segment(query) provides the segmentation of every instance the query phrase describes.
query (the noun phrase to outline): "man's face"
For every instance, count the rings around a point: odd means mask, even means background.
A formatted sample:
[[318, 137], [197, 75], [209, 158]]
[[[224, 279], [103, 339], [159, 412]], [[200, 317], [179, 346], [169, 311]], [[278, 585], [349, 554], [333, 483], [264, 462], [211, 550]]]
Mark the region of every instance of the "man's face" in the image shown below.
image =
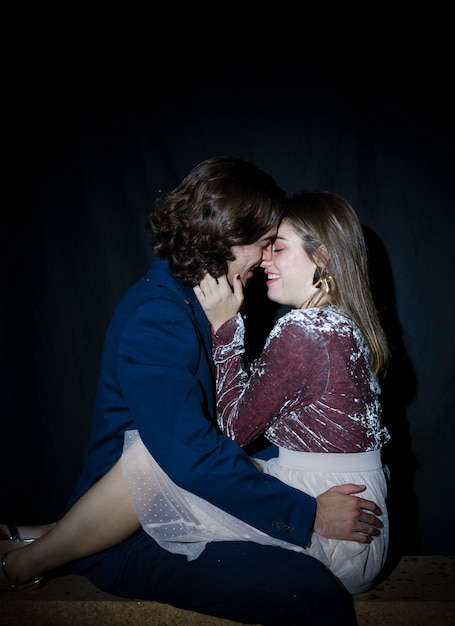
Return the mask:
[[253, 276], [253, 270], [260, 265], [263, 260], [271, 258], [272, 250], [272, 242], [276, 236], [276, 228], [272, 229], [257, 241], [252, 244], [237, 246], [233, 246], [232, 251], [235, 256], [235, 260], [228, 262], [228, 270], [227, 277], [230, 284], [232, 285], [236, 275], [239, 274], [242, 284], [245, 286], [248, 279]]

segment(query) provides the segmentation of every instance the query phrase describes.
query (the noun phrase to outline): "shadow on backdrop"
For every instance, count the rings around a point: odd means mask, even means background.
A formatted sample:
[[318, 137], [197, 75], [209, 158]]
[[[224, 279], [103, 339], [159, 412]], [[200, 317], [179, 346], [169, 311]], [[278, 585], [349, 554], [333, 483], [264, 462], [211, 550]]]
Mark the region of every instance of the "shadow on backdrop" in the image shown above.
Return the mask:
[[382, 383], [383, 422], [391, 434], [391, 439], [383, 449], [383, 458], [390, 471], [388, 502], [390, 525], [390, 541], [388, 565], [392, 569], [403, 555], [420, 555], [422, 550], [417, 500], [413, 485], [418, 463], [412, 451], [407, 409], [416, 394], [416, 379], [414, 370], [403, 341], [400, 322], [397, 311], [395, 290], [391, 266], [386, 250], [376, 233], [364, 226], [364, 233], [369, 253], [370, 278], [378, 309], [391, 346], [392, 359], [387, 373]]

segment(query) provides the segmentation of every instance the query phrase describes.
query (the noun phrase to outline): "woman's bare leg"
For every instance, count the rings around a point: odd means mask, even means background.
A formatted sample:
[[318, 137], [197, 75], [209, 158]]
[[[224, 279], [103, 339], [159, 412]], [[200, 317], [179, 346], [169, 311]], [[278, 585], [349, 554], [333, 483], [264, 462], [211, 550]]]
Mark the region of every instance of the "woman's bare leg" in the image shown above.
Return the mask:
[[[23, 584], [76, 559], [85, 557], [110, 547], [129, 537], [141, 527], [131, 500], [128, 489], [123, 477], [120, 460], [114, 467], [77, 501], [61, 520], [47, 533], [35, 541], [24, 545], [21, 549], [14, 549], [8, 554], [7, 565], [8, 576], [15, 584]], [[0, 571], [0, 588], [5, 587], [5, 581]]]

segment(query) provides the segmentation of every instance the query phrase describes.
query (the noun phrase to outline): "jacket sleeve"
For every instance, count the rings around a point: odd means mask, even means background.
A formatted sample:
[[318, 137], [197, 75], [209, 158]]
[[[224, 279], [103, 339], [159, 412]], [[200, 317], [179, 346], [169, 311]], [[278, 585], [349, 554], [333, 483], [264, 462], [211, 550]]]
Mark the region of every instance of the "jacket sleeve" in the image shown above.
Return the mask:
[[306, 546], [312, 529], [316, 508], [315, 499], [257, 470], [245, 452], [232, 440], [219, 432], [215, 425], [214, 409], [210, 399], [213, 395], [213, 365], [210, 354], [205, 352], [196, 323], [182, 308], [170, 300], [157, 298], [141, 303], [132, 313], [124, 326], [118, 346], [118, 371], [120, 386], [127, 407], [132, 412], [134, 425], [138, 430], [144, 443], [158, 463], [174, 482], [265, 532], [280, 539]]

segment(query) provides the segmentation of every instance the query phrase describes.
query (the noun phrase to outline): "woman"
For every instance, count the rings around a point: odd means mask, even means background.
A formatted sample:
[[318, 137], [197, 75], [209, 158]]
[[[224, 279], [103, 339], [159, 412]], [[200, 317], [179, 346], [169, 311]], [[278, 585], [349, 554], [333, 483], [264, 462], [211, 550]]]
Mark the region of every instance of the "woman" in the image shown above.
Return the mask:
[[218, 423], [222, 431], [243, 446], [262, 434], [279, 448], [279, 456], [262, 463], [263, 471], [315, 496], [332, 485], [349, 482], [367, 484], [367, 496], [376, 501], [382, 510], [384, 526], [380, 537], [365, 545], [329, 539], [314, 533], [306, 552], [325, 562], [352, 594], [358, 594], [372, 586], [385, 561], [388, 544], [385, 473], [381, 460], [381, 447], [389, 440], [389, 433], [381, 424], [379, 375], [385, 372], [389, 355], [386, 338], [375, 307], [368, 276], [367, 251], [360, 222], [351, 205], [337, 194], [324, 192], [301, 194], [290, 199], [273, 248], [273, 256], [262, 261], [267, 280], [268, 297], [273, 301], [294, 308], [278, 320], [266, 342], [261, 356], [246, 369], [244, 365], [244, 323], [241, 315], [231, 316], [239, 308], [243, 295], [238, 287], [232, 291], [224, 280], [207, 277], [194, 289], [212, 325], [214, 362], [216, 366]]

